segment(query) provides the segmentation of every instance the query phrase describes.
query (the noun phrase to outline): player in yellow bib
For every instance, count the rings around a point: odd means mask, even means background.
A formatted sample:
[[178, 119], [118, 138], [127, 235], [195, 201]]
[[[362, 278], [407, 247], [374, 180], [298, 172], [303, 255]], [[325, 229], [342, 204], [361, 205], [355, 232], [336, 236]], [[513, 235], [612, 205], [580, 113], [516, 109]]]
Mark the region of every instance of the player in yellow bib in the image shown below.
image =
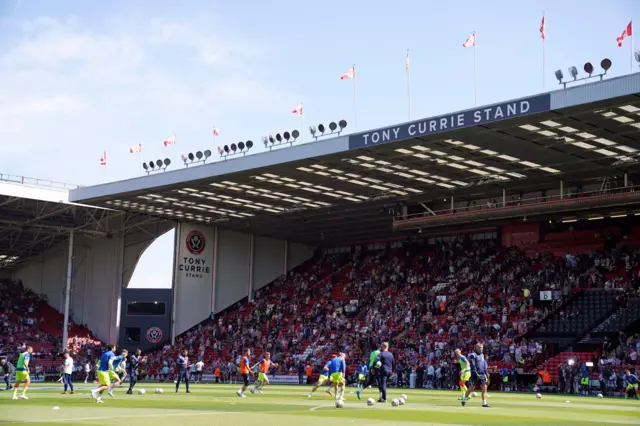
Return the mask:
[[14, 384], [13, 401], [18, 399], [17, 395], [20, 384], [24, 383], [22, 395], [19, 397], [23, 399], [29, 399], [26, 395], [27, 390], [30, 384], [29, 366], [31, 354], [32, 354], [33, 350], [32, 346], [28, 346], [25, 352], [21, 353], [19, 356], [16, 367], [16, 383]]
[[466, 383], [470, 380], [471, 376], [471, 371], [468, 359], [462, 354], [460, 349], [456, 349], [455, 353], [457, 360], [460, 364], [459, 386], [462, 393], [462, 400], [464, 400], [467, 389]]

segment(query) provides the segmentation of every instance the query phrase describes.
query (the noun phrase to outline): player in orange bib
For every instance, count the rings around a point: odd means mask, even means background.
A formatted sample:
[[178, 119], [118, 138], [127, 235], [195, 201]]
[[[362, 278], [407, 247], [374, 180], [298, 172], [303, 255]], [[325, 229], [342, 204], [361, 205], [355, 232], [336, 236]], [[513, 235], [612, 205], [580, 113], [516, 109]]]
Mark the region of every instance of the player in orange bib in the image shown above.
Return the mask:
[[236, 392], [239, 397], [245, 397], [244, 393], [249, 385], [249, 375], [253, 375], [252, 371], [249, 367], [249, 357], [251, 353], [251, 349], [245, 349], [244, 354], [241, 358], [240, 363], [240, 374], [243, 379], [243, 386]]
[[270, 352], [266, 352], [262, 361], [252, 367], [252, 369], [259, 365], [258, 379], [256, 383], [251, 390], [252, 395], [257, 390], [261, 395], [262, 393], [261, 389], [264, 385], [268, 385], [269, 381], [267, 375], [271, 366], [277, 367], [279, 364], [271, 362], [271, 356]]

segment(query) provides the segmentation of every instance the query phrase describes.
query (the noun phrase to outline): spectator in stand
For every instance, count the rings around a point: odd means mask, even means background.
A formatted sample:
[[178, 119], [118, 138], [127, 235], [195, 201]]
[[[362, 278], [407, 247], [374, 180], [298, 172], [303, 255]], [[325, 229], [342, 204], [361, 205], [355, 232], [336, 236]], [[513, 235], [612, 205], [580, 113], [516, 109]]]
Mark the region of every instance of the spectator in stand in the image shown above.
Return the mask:
[[6, 358], [0, 359], [0, 373], [3, 377], [3, 380], [6, 386], [5, 390], [11, 390], [11, 377], [15, 370], [15, 368]]

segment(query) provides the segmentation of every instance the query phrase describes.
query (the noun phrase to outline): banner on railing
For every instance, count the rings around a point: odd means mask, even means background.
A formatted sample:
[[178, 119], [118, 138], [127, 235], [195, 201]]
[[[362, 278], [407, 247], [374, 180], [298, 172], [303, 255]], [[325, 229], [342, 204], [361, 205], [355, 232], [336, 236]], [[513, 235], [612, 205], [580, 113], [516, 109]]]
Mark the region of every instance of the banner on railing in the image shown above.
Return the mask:
[[539, 294], [539, 300], [542, 301], [547, 301], [551, 302], [553, 299], [553, 292], [551, 291], [540, 291]]
[[[276, 375], [274, 376], [268, 376], [269, 380], [271, 384], [299, 384], [299, 380], [298, 376]], [[215, 376], [212, 374], [204, 374], [202, 378], [202, 382], [215, 382]], [[306, 384], [307, 377], [303, 377], [303, 384]]]

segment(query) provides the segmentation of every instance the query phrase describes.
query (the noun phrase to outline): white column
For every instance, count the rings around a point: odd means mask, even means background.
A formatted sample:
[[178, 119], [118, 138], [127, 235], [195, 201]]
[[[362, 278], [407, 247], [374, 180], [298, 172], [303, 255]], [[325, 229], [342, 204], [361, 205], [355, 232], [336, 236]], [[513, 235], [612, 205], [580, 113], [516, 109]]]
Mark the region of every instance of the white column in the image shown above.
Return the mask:
[[73, 264], [74, 236], [74, 230], [71, 230], [69, 234], [68, 256], [67, 271], [66, 283], [64, 295], [64, 319], [63, 323], [62, 346], [63, 350], [67, 350], [68, 336], [69, 312], [71, 282], [72, 280]]
[[217, 283], [218, 268], [218, 264], [219, 244], [220, 246], [219, 237], [219, 229], [216, 225], [214, 228], [214, 247], [213, 260], [212, 283], [211, 306], [211, 313], [215, 315], [215, 301], [216, 299], [215, 294]]
[[254, 270], [255, 236], [253, 233], [250, 236], [249, 262], [249, 268], [248, 293], [248, 301], [252, 303], [253, 295], [253, 290]]
[[178, 242], [181, 235], [181, 224], [182, 223], [178, 222], [175, 229], [174, 234], [174, 260], [173, 267], [172, 290], [172, 298], [171, 321], [171, 343], [175, 345], [175, 341], [176, 335], [175, 329], [176, 309], [177, 305], [176, 294], [177, 296], [176, 288], [178, 268], [177, 266], [178, 262], [179, 250], [179, 246]]

